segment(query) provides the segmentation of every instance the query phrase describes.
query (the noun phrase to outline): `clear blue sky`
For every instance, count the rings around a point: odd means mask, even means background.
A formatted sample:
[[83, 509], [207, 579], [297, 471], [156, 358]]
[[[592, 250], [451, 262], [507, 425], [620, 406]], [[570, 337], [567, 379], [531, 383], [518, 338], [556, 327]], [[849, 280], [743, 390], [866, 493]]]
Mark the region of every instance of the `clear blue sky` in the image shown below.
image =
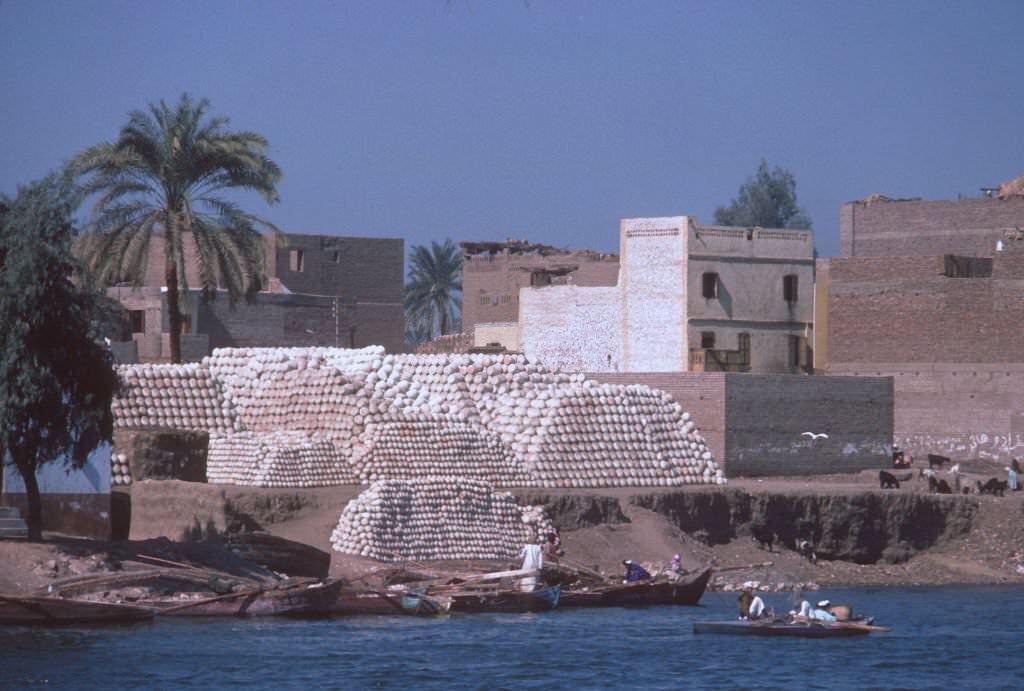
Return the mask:
[[621, 2], [430, 0], [345, 2], [0, 0], [0, 191], [10, 193], [93, 143], [114, 138], [128, 111], [187, 92], [210, 99], [213, 113], [230, 116], [232, 127], [262, 132], [284, 172], [280, 204], [268, 209], [255, 197], [248, 206], [290, 232], [405, 237], [407, 245], [437, 240], [525, 238], [560, 245], [616, 251], [619, 217], [688, 214], [710, 223], [715, 207], [728, 202], [762, 157], [795, 173], [799, 200], [812, 217], [820, 254], [838, 254], [838, 206], [869, 193], [953, 199], [1024, 173], [1024, 66], [1020, 50], [1024, 2]]

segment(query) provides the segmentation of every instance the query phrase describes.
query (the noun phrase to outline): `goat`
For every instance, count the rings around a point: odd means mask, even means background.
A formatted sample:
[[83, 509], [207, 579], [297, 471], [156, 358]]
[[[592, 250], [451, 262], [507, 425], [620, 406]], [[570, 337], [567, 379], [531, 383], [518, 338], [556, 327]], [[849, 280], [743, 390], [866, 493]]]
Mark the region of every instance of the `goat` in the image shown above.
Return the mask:
[[752, 538], [762, 549], [766, 549], [769, 553], [773, 551], [773, 543], [775, 539], [775, 532], [763, 525], [757, 524], [752, 524], [751, 528]]
[[896, 477], [892, 474], [883, 470], [879, 471], [879, 477], [880, 489], [899, 489], [900, 485]]
[[943, 456], [935, 454], [928, 454], [927, 459], [929, 464], [929, 468], [941, 468], [945, 464], [950, 462], [950, 458]]
[[803, 557], [816, 565], [817, 557], [811, 542], [805, 539], [797, 539], [794, 545], [797, 552]]
[[952, 489], [946, 480], [942, 479], [936, 479], [933, 475], [928, 477], [929, 490], [931, 493], [946, 494], [952, 494]]
[[990, 494], [993, 496], [1004, 496], [1004, 493], [1008, 486], [1008, 482], [994, 478], [990, 478], [983, 485], [980, 481], [976, 482], [979, 495], [980, 494]]

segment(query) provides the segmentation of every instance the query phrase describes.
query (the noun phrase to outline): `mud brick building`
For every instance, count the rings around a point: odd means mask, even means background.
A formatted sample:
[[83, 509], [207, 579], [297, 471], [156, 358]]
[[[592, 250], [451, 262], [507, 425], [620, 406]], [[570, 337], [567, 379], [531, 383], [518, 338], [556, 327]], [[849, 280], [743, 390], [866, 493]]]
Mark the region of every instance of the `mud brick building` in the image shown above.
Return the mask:
[[[190, 291], [182, 342], [183, 359], [196, 361], [218, 347], [296, 346], [332, 346], [359, 347], [382, 344], [390, 353], [404, 351], [403, 274], [404, 240], [297, 234], [265, 235], [266, 274], [270, 284], [251, 301], [240, 300], [232, 307], [225, 292], [209, 302], [202, 299], [198, 290]], [[118, 300], [129, 311], [132, 340], [112, 345], [121, 361], [155, 361], [169, 358], [169, 326], [163, 282], [163, 240], [154, 237], [142, 287], [120, 286], [108, 288], [108, 294]], [[194, 243], [185, 238], [186, 278], [191, 288], [199, 285], [198, 263]]]
[[930, 452], [963, 459], [979, 458], [1006, 461], [1024, 453], [1024, 196], [1011, 195], [946, 201], [890, 200], [879, 196], [843, 205], [839, 213], [843, 257], [818, 260], [816, 294], [816, 366], [827, 374], [894, 377], [894, 440], [915, 456]]

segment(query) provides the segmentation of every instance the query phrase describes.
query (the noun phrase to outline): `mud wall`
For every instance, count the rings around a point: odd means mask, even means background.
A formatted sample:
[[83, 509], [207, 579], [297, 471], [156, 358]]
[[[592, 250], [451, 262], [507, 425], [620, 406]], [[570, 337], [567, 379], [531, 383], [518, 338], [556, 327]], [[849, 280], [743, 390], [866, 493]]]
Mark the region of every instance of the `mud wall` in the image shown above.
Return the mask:
[[628, 499], [635, 505], [663, 514], [682, 530], [710, 544], [721, 544], [756, 531], [769, 531], [776, 536], [776, 541], [792, 547], [796, 540], [805, 539], [813, 544], [819, 558], [843, 560], [867, 565], [882, 561], [898, 563], [927, 548], [969, 532], [978, 510], [978, 500], [968, 497], [897, 494], [870, 492], [837, 495], [748, 493], [738, 490], [709, 492], [700, 491], [634, 495]]

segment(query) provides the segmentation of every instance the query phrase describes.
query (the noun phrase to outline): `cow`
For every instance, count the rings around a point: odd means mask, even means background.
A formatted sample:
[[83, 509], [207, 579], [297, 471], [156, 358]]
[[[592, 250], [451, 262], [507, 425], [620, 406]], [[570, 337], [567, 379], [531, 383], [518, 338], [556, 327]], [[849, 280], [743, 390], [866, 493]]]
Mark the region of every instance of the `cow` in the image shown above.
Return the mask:
[[1008, 482], [995, 478], [991, 478], [983, 484], [979, 481], [977, 483], [978, 494], [990, 494], [993, 496], [1004, 496], [1004, 493], [1008, 487]]
[[927, 454], [928, 464], [929, 462], [929, 468], [941, 468], [945, 464], [950, 462], [950, 458], [943, 456], [935, 454]]
[[879, 473], [879, 477], [880, 489], [899, 489], [899, 482], [895, 476], [887, 471], [881, 470]]
[[794, 545], [796, 551], [803, 557], [816, 565], [817, 557], [811, 542], [805, 539], [796, 539]]

